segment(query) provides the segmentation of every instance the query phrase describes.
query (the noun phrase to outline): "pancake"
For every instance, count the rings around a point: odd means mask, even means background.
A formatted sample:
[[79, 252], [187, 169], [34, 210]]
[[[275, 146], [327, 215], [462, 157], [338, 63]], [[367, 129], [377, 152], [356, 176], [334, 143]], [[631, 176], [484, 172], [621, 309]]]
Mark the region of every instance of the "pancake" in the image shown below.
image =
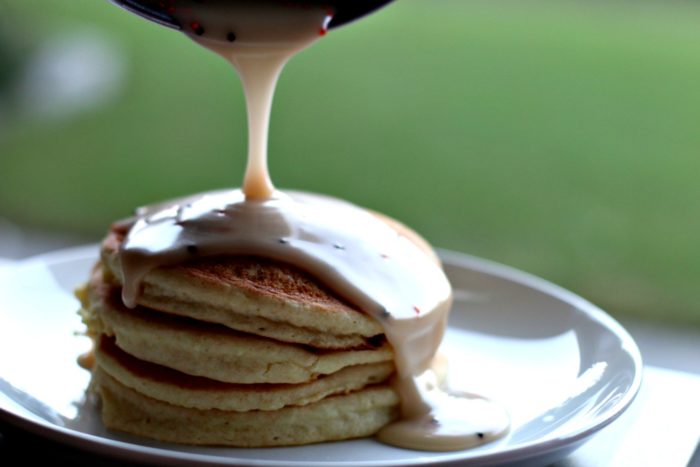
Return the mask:
[[364, 390], [325, 398], [317, 402], [302, 406], [287, 407], [279, 410], [241, 412], [216, 410], [199, 410], [172, 405], [143, 395], [123, 385], [103, 371], [98, 366], [94, 373], [95, 386], [101, 397], [103, 422], [109, 428], [163, 441], [199, 445], [222, 445], [240, 447], [263, 447], [297, 445], [370, 436], [398, 416], [398, 395], [388, 386], [374, 386]]
[[315, 402], [332, 395], [343, 394], [362, 389], [367, 386], [385, 382], [394, 371], [393, 364], [388, 362], [347, 367], [329, 376], [318, 378], [308, 383], [298, 384], [234, 384], [224, 383], [200, 377], [192, 377], [165, 367], [141, 361], [131, 356], [117, 347], [112, 339], [103, 337], [95, 350], [96, 362], [101, 369], [123, 385], [149, 397], [178, 406], [203, 410], [214, 409], [243, 412], [254, 410], [277, 410], [287, 406], [300, 406]]
[[[335, 294], [315, 278], [295, 266], [265, 258], [246, 256], [201, 257], [175, 266], [156, 267], [144, 276], [134, 308], [127, 308], [122, 301], [123, 274], [119, 253], [130, 223], [115, 224], [102, 243], [100, 257], [87, 284], [77, 293], [83, 306], [81, 315], [95, 344], [92, 388], [101, 396], [103, 422], [108, 428], [160, 440], [180, 443], [245, 447], [285, 446], [370, 436], [399, 416], [399, 396], [391, 383], [395, 375], [394, 353], [377, 321]], [[437, 261], [428, 244], [404, 225], [378, 215], [402, 234], [416, 242], [430, 257]]]
[[[198, 320], [221, 324], [236, 330], [267, 337], [280, 341], [331, 349], [360, 347], [367, 344], [369, 339], [383, 333], [381, 325], [370, 317], [346, 303], [308, 274], [296, 267], [268, 259], [242, 256], [203, 258], [181, 265], [157, 268], [147, 273], [142, 282], [137, 304], [156, 310], [188, 317]], [[109, 234], [102, 245], [101, 258], [109, 277], [114, 279], [119, 285], [123, 285], [123, 274], [118, 253], [126, 234], [117, 226]]]
[[205, 323], [153, 311], [142, 307], [132, 310], [125, 307], [119, 299], [119, 289], [104, 282], [99, 265], [94, 271], [83, 298], [83, 318], [91, 335], [116, 336], [117, 347], [142, 360], [166, 366], [184, 373], [230, 383], [301, 383], [310, 381], [321, 375], [328, 375], [349, 366], [392, 361], [394, 354], [384, 339], [377, 339], [375, 348], [365, 347], [358, 349], [334, 350], [316, 349], [305, 345], [291, 344], [235, 331], [220, 325]]
[[82, 306], [81, 315], [95, 344], [92, 388], [100, 395], [103, 421], [108, 428], [160, 440], [180, 443], [245, 447], [285, 446], [370, 436], [399, 415], [399, 397], [389, 382], [395, 374], [394, 355], [378, 323], [325, 288], [319, 281], [295, 267], [267, 259], [247, 256], [206, 258], [171, 267], [156, 268], [145, 276], [135, 309], [126, 308], [121, 299], [122, 280], [118, 252], [125, 233], [119, 226], [111, 230], [102, 246], [100, 261], [95, 265], [89, 281], [78, 293]]

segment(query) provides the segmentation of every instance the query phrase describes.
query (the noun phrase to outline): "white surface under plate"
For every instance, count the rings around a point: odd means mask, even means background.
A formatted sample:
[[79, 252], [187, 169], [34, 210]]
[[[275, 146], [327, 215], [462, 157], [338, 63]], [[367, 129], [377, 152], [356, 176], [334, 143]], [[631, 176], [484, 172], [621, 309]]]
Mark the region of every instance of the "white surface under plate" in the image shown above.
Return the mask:
[[549, 283], [513, 269], [456, 253], [442, 252], [446, 270], [455, 290], [455, 303], [443, 349], [451, 361], [451, 382], [467, 391], [487, 396], [506, 406], [512, 417], [512, 430], [505, 439], [471, 450], [446, 453], [417, 452], [390, 447], [368, 439], [291, 448], [239, 449], [182, 446], [155, 442], [108, 431], [102, 426], [92, 397], [84, 397], [91, 376], [76, 364], [77, 357], [89, 348], [88, 339], [75, 333], [84, 329], [76, 313], [78, 304], [71, 294], [75, 286], [85, 280], [98, 252], [95, 246], [59, 251], [0, 268], [0, 416], [30, 431], [82, 448], [112, 456], [171, 465], [195, 464], [204, 465], [300, 466], [489, 465], [543, 465], [560, 459], [616, 418], [632, 401], [642, 381], [640, 352], [628, 333], [605, 313], [584, 300]]

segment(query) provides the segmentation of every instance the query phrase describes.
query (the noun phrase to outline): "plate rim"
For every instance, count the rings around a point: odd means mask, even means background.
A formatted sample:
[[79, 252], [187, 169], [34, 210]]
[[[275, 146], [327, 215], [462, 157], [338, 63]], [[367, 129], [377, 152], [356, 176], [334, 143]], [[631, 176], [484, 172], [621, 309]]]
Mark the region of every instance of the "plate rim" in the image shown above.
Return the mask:
[[[575, 310], [596, 321], [619, 339], [632, 362], [634, 371], [632, 382], [620, 400], [589, 426], [548, 440], [540, 441], [536, 440], [504, 450], [487, 453], [482, 456], [464, 457], [465, 451], [450, 453], [439, 459], [427, 459], [364, 461], [292, 461], [227, 458], [211, 454], [176, 451], [165, 448], [148, 446], [112, 439], [59, 426], [37, 417], [32, 417], [10, 411], [0, 405], [0, 418], [22, 429], [47, 438], [96, 453], [125, 459], [172, 465], [189, 465], [196, 463], [202, 465], [267, 467], [298, 466], [318, 467], [327, 466], [354, 466], [358, 467], [412, 465], [452, 465], [459, 462], [471, 462], [475, 465], [487, 465], [523, 461], [557, 451], [573, 451], [594, 434], [614, 421], [625, 412], [635, 399], [642, 384], [643, 374], [642, 357], [636, 342], [620, 323], [600, 308], [577, 294], [538, 276], [498, 262], [451, 250], [438, 248], [437, 253], [445, 264], [477, 271], [522, 285], [573, 305]], [[98, 256], [99, 244], [89, 244], [55, 250], [14, 261], [0, 268], [0, 273], [34, 264], [52, 264], [79, 261]]]
[[[543, 448], [542, 452], [549, 452], [564, 448], [571, 444], [582, 443], [598, 431], [609, 425], [622, 415], [633, 402], [638, 394], [643, 380], [643, 360], [638, 346], [627, 330], [616, 320], [601, 308], [577, 294], [552, 282], [530, 273], [498, 262], [454, 251], [442, 249], [436, 249], [442, 259], [448, 258], [458, 264], [524, 285], [530, 288], [575, 305], [577, 311], [598, 322], [607, 330], [619, 338], [622, 344], [621, 348], [625, 350], [632, 360], [634, 371], [634, 376], [632, 382], [622, 398], [595, 424], [563, 436], [543, 442], [534, 442], [526, 443], [510, 451], [512, 453], [529, 450], [536, 446], [538, 451]], [[528, 458], [528, 456], [511, 459], [516, 461]]]

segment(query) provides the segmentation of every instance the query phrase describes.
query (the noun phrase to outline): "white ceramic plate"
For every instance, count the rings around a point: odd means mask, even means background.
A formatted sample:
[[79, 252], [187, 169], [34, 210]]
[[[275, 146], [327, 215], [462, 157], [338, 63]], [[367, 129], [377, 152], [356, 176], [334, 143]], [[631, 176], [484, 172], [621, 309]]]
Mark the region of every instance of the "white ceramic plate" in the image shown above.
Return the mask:
[[542, 465], [562, 458], [622, 413], [632, 401], [641, 382], [641, 359], [637, 347], [626, 331], [605, 313], [579, 297], [542, 280], [510, 268], [452, 252], [442, 252], [447, 273], [454, 286], [456, 299], [443, 349], [451, 359], [452, 382], [469, 391], [485, 395], [505, 405], [512, 417], [512, 430], [505, 439], [471, 450], [447, 453], [418, 452], [390, 447], [369, 439], [292, 448], [244, 449], [193, 447], [159, 443], [107, 431], [102, 427], [93, 399], [84, 397], [90, 374], [76, 365], [76, 358], [90, 347], [87, 338], [75, 334], [83, 328], [76, 313], [78, 304], [71, 294], [75, 286], [85, 280], [98, 250], [93, 246], [55, 252], [0, 268], [0, 416], [28, 430], [87, 450], [134, 460], [175, 464], [315, 467], [319, 466], [474, 465], [499, 465], [503, 464]]

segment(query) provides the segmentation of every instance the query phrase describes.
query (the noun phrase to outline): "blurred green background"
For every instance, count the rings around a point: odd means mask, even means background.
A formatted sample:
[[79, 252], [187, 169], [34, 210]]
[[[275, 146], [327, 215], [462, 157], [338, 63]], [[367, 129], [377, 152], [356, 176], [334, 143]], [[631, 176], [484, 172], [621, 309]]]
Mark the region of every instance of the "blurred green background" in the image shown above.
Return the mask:
[[[573, 290], [615, 314], [700, 325], [700, 249], [697, 242], [700, 223], [700, 3], [684, 1], [509, 0], [400, 0], [374, 16], [332, 33], [291, 62], [283, 74], [274, 105], [270, 146], [271, 171], [277, 186], [330, 193], [386, 213], [412, 225], [436, 245], [493, 259], [532, 272]], [[0, 5], [0, 217], [19, 225], [98, 238], [113, 219], [128, 215], [135, 206], [201, 190], [240, 185], [246, 146], [245, 109], [239, 82], [226, 63], [178, 34], [138, 19], [101, 0], [1, 0]]]

